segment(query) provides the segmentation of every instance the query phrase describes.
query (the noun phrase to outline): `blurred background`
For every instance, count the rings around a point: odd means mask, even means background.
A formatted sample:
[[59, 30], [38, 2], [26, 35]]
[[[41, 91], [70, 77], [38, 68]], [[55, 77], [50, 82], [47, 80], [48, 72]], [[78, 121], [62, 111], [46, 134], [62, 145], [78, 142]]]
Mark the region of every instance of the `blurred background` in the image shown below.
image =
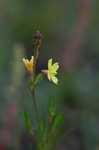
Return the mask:
[[[22, 63], [22, 58], [25, 56], [29, 57], [33, 55], [32, 40], [32, 35], [36, 30], [40, 30], [43, 36], [42, 42], [40, 50], [40, 54], [37, 66], [37, 72], [47, 67], [47, 63], [48, 59], [52, 57], [56, 61], [60, 63], [59, 79], [59, 83], [57, 87], [51, 83], [46, 78], [41, 82], [37, 88], [37, 94], [39, 106], [39, 110], [42, 115], [47, 111], [48, 107], [48, 100], [49, 96], [53, 96], [57, 101], [60, 105], [60, 109], [64, 110], [64, 126], [66, 133], [67, 137], [64, 137], [60, 144], [59, 150], [99, 150], [99, 41], [98, 43], [99, 35], [99, 19], [98, 15], [99, 11], [99, 0], [53, 0], [8, 0], [0, 0], [0, 150], [12, 150], [27, 149], [26, 144], [25, 147], [20, 147], [28, 140], [24, 139], [26, 130], [23, 122], [19, 114], [23, 109], [24, 106], [26, 110], [30, 110], [30, 114], [32, 114], [31, 100], [31, 96], [29, 96], [27, 79], [27, 74], [23, 64]], [[67, 135], [68, 131], [70, 131], [68, 135]], [[32, 139], [28, 139], [29, 141]]]

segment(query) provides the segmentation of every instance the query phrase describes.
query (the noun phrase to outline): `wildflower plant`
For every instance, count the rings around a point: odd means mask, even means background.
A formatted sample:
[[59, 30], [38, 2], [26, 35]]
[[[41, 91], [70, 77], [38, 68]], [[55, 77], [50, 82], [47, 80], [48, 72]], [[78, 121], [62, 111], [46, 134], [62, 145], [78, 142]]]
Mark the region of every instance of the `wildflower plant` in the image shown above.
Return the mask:
[[48, 61], [48, 69], [42, 69], [40, 73], [37, 76], [36, 73], [36, 64], [39, 54], [39, 50], [41, 42], [42, 36], [40, 32], [39, 31], [35, 31], [37, 32], [33, 35], [33, 42], [34, 56], [31, 56], [31, 59], [29, 60], [25, 58], [22, 59], [23, 62], [29, 74], [29, 89], [31, 93], [35, 110], [37, 126], [36, 126], [35, 130], [32, 130], [33, 126], [31, 123], [30, 119], [27, 112], [24, 112], [24, 120], [29, 134], [35, 138], [36, 146], [37, 150], [51, 150], [54, 148], [55, 150], [55, 148], [54, 144], [56, 140], [60, 136], [62, 124], [63, 117], [62, 119], [63, 114], [62, 113], [58, 113], [57, 115], [56, 102], [55, 103], [51, 97], [49, 100], [49, 108], [47, 120], [43, 115], [42, 120], [40, 117], [38, 106], [35, 93], [36, 87], [41, 80], [42, 80], [45, 75], [47, 75], [49, 81], [51, 81], [55, 84], [57, 85], [58, 83], [58, 78], [56, 77], [58, 69], [59, 69], [59, 65], [57, 62], [53, 64], [52, 61], [53, 61], [51, 57]]

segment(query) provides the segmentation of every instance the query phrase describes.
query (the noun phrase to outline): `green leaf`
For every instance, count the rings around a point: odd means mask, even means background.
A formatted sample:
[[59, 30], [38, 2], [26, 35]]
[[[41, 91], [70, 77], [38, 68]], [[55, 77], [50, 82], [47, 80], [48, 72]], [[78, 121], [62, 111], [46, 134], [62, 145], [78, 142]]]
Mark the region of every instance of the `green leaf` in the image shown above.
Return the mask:
[[54, 123], [53, 121], [52, 127], [50, 133], [51, 141], [57, 140], [55, 139], [57, 138], [58, 139], [60, 133], [62, 128], [63, 122], [63, 113], [58, 114], [55, 118]]
[[49, 103], [49, 120], [52, 120], [56, 115], [56, 105], [52, 98], [50, 98]]
[[55, 122], [53, 126], [53, 127], [57, 129], [61, 126], [63, 117], [63, 113], [58, 114], [56, 117]]
[[36, 78], [34, 82], [34, 85], [36, 85], [43, 79], [43, 75], [41, 74], [39, 74]]
[[31, 92], [34, 88], [34, 80], [31, 78], [29, 78], [29, 88]]
[[45, 127], [45, 125], [44, 120], [40, 120], [38, 123], [38, 126], [37, 131], [40, 136], [44, 131]]
[[32, 135], [32, 127], [31, 122], [28, 115], [26, 111], [24, 111], [23, 116], [25, 124], [30, 135], [31, 133]]

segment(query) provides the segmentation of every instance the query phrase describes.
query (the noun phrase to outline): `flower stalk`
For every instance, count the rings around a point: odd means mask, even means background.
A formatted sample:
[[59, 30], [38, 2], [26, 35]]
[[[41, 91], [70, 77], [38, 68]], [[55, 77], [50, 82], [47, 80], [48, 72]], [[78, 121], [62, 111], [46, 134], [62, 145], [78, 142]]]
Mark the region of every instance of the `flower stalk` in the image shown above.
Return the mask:
[[39, 49], [41, 41], [42, 36], [40, 32], [38, 31], [37, 30], [33, 37], [33, 44], [32, 42], [34, 49], [34, 55], [33, 68], [33, 83], [34, 85], [32, 89], [32, 94], [33, 102], [35, 110], [36, 116], [37, 121], [39, 121], [39, 117], [40, 119], [39, 114], [36, 98], [35, 93], [35, 79], [36, 73], [35, 75], [36, 71], [36, 63], [39, 53]]
[[[48, 120], [45, 119], [41, 120], [40, 121], [40, 116], [38, 108], [38, 106], [36, 98], [36, 87], [41, 80], [42, 80], [45, 75], [47, 75], [48, 80], [53, 82], [53, 83], [57, 85], [58, 83], [58, 78], [56, 77], [58, 69], [59, 69], [59, 65], [57, 62], [53, 64], [53, 60], [51, 57], [48, 61], [48, 68], [44, 70], [43, 68], [37, 76], [36, 73], [36, 64], [39, 54], [39, 50], [41, 42], [42, 35], [41, 34], [39, 31], [35, 31], [37, 32], [33, 35], [33, 41], [32, 43], [34, 52], [34, 56], [32, 56], [30, 60], [23, 58], [23, 62], [25, 66], [28, 71], [30, 76], [29, 81], [29, 87], [32, 97], [33, 104], [35, 111], [36, 119], [37, 123], [37, 127], [35, 130], [34, 134], [37, 144], [37, 150], [50, 150], [53, 145], [53, 141], [55, 141], [56, 136], [58, 132], [56, 131], [58, 130], [60, 126], [61, 120], [62, 115], [57, 115], [56, 112], [56, 107], [53, 106], [51, 100], [50, 101], [49, 109]], [[27, 113], [26, 112], [24, 113], [25, 123], [29, 132], [31, 136], [32, 134], [32, 127], [31, 122], [29, 118]]]
[[33, 104], [34, 106], [36, 116], [36, 120], [39, 121], [40, 117], [39, 119], [39, 115], [37, 103], [35, 93], [35, 87], [32, 91]]

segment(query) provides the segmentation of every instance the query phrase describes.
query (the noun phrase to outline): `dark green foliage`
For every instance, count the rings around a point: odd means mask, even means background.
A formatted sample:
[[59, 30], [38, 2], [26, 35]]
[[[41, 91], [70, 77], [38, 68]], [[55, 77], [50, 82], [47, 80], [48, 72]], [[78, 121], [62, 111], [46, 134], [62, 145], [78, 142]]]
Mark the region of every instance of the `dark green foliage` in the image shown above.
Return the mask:
[[38, 149], [45, 150], [50, 150], [53, 146], [56, 147], [52, 144], [55, 144], [55, 141], [58, 140], [59, 137], [61, 132], [62, 127], [63, 113], [58, 113], [57, 115], [56, 107], [57, 109], [56, 104], [56, 102], [51, 98], [49, 102], [49, 112], [47, 121], [46, 119], [43, 119], [39, 122], [36, 133], [37, 143]]
[[32, 127], [30, 119], [27, 112], [25, 110], [23, 113], [23, 118], [27, 129], [29, 134], [31, 135], [32, 133]]

